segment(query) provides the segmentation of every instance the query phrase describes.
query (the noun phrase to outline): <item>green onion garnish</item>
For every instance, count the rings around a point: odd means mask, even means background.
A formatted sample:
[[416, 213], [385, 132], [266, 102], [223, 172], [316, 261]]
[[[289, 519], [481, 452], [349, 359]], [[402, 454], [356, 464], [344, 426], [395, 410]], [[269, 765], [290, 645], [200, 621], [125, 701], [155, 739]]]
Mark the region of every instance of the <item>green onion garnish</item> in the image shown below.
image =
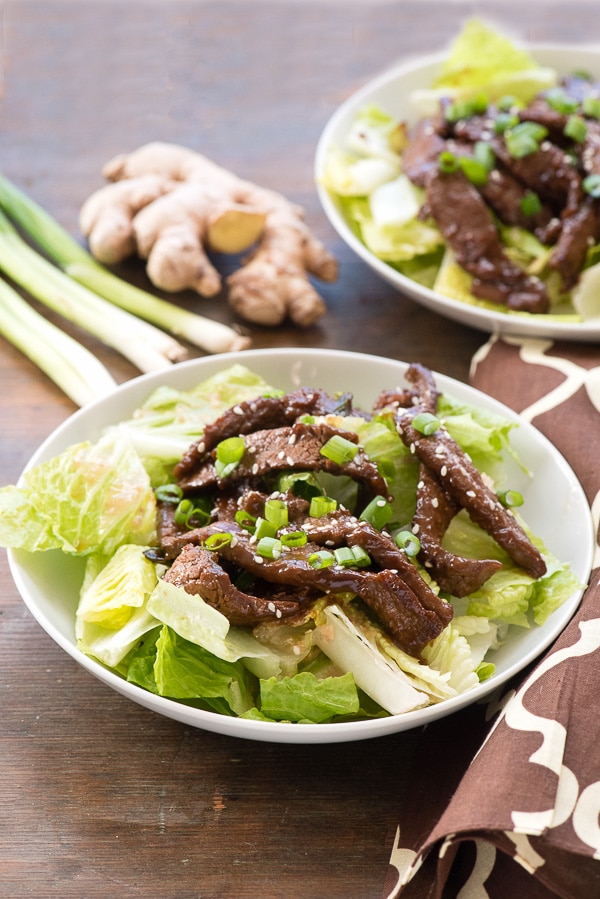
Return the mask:
[[583, 181], [583, 188], [587, 194], [595, 198], [600, 198], [600, 174], [590, 174]]
[[365, 507], [360, 516], [360, 520], [366, 521], [374, 527], [380, 530], [389, 522], [393, 514], [393, 509], [389, 502], [383, 497], [378, 495], [372, 499], [370, 503]]
[[455, 154], [449, 151], [443, 151], [439, 154], [438, 161], [438, 167], [441, 172], [445, 174], [450, 174], [456, 171], [458, 167], [458, 160]]
[[312, 498], [310, 502], [309, 515], [312, 517], [321, 517], [337, 510], [337, 501], [330, 497], [320, 495]]
[[547, 91], [544, 96], [549, 106], [556, 111], [562, 114], [569, 114], [574, 112], [578, 107], [578, 102], [575, 98], [571, 97], [560, 87], [556, 87]]
[[207, 549], [214, 552], [219, 550], [226, 546], [231, 544], [234, 536], [229, 532], [218, 532], [208, 536], [204, 544]]
[[277, 531], [277, 527], [263, 517], [259, 517], [256, 519], [255, 526], [254, 535], [257, 541], [264, 537], [275, 537]]
[[600, 98], [594, 97], [587, 97], [583, 100], [582, 107], [582, 112], [588, 117], [596, 119], [600, 119]]
[[155, 491], [156, 501], [170, 503], [179, 503], [183, 497], [183, 490], [177, 485], [172, 483], [158, 486]]
[[496, 134], [503, 133], [519, 124], [519, 117], [513, 113], [506, 112], [502, 112], [495, 117], [494, 124], [494, 130]]
[[277, 529], [288, 526], [288, 509], [287, 505], [283, 500], [271, 498], [265, 502], [264, 511], [265, 518], [269, 522]]
[[358, 452], [358, 445], [340, 435], [334, 435], [320, 448], [320, 454], [339, 465], [352, 461]]
[[485, 113], [488, 107], [489, 100], [486, 94], [480, 94], [469, 99], [456, 101], [449, 106], [444, 114], [447, 121], [454, 122], [479, 114]]
[[228, 476], [239, 464], [243, 457], [245, 450], [245, 443], [242, 437], [237, 436], [224, 439], [216, 446], [216, 455], [215, 468], [219, 477], [224, 478]]
[[334, 565], [336, 560], [334, 554], [325, 550], [321, 550], [311, 553], [308, 557], [308, 563], [312, 569], [321, 569]]
[[522, 107], [522, 102], [516, 97], [512, 95], [504, 95], [498, 100], [496, 104], [498, 109], [503, 112], [507, 112], [515, 108]]
[[460, 168], [471, 183], [477, 186], [483, 185], [487, 182], [489, 171], [486, 166], [474, 158], [466, 157], [460, 157], [459, 162]]
[[529, 155], [538, 151], [540, 142], [547, 136], [548, 132], [547, 128], [537, 123], [531, 122], [522, 122], [505, 132], [506, 147], [513, 158], [520, 158]]
[[521, 198], [520, 205], [523, 214], [529, 217], [537, 215], [542, 210], [542, 205], [538, 195], [534, 192], [530, 191]]
[[434, 415], [428, 412], [420, 412], [412, 420], [413, 427], [419, 432], [426, 436], [432, 435], [440, 428], [441, 424], [440, 420]]
[[521, 506], [524, 501], [523, 496], [517, 491], [511, 489], [497, 493], [500, 501], [505, 507], [509, 508]]
[[247, 531], [254, 531], [256, 524], [256, 517], [254, 516], [246, 510], [242, 509], [235, 512], [235, 522]]
[[174, 521], [178, 526], [190, 529], [203, 526], [210, 521], [210, 507], [208, 501], [205, 499], [194, 501], [188, 497], [180, 501], [177, 506], [174, 513]]
[[349, 547], [345, 546], [334, 550], [335, 563], [346, 568], [363, 567], [367, 567], [371, 564], [371, 560], [368, 554], [362, 547], [358, 546]]
[[395, 544], [409, 557], [415, 557], [420, 552], [420, 542], [417, 536], [408, 530], [402, 530], [395, 535]]
[[280, 540], [273, 537], [265, 536], [259, 540], [256, 546], [256, 550], [257, 554], [263, 557], [271, 559], [278, 559], [282, 552], [282, 544]]
[[280, 538], [282, 545], [286, 547], [299, 547], [305, 545], [307, 542], [307, 536], [305, 532], [301, 530], [290, 532], [281, 535]]
[[587, 133], [587, 126], [583, 118], [577, 115], [573, 115], [569, 117], [564, 128], [564, 135], [581, 144], [586, 139]]

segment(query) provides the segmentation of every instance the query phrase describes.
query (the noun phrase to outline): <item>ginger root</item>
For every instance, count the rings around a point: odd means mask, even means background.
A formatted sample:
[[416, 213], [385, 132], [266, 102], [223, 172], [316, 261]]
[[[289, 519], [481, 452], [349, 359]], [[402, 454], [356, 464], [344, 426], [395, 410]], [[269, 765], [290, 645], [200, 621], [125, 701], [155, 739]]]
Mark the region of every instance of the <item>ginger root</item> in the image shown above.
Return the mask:
[[253, 247], [252, 252], [226, 281], [229, 302], [240, 317], [261, 325], [276, 326], [289, 317], [297, 326], [310, 326], [325, 313], [325, 303], [309, 281], [310, 274], [326, 282], [337, 279], [337, 262], [304, 223], [304, 211], [281, 194], [244, 180], [189, 148], [154, 141], [131, 153], [115, 157], [104, 166], [103, 175], [111, 182], [92, 194], [81, 208], [80, 226], [95, 257], [106, 264], [114, 264], [135, 253], [147, 261], [147, 275], [155, 286], [170, 293], [190, 288], [207, 297], [220, 292], [223, 280], [209, 257], [210, 252], [237, 254]]

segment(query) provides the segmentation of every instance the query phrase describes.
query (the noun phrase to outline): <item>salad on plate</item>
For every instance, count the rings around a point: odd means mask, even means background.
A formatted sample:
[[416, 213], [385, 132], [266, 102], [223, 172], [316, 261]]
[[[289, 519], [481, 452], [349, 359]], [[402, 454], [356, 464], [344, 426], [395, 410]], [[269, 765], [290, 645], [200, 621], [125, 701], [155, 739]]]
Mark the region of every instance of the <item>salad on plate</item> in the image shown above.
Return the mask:
[[598, 286], [600, 282], [600, 83], [591, 73], [577, 70], [577, 57], [568, 76], [536, 62], [532, 54], [478, 20], [469, 20], [451, 46], [433, 83], [411, 91], [410, 106], [414, 114], [401, 121], [387, 109], [370, 101], [358, 109], [344, 137], [328, 148], [318, 180], [338, 205], [351, 230], [374, 256], [424, 288], [472, 307], [524, 317], [540, 316], [568, 323], [582, 321], [598, 314]]
[[219, 714], [258, 721], [328, 723], [389, 717], [432, 706], [469, 692], [494, 673], [494, 652], [517, 630], [538, 627], [581, 586], [567, 564], [555, 558], [519, 515], [521, 496], [507, 480], [507, 459], [519, 462], [509, 437], [515, 423], [439, 392], [431, 371], [415, 363], [407, 369], [406, 386], [381, 392], [370, 409], [356, 408], [351, 394], [330, 395], [320, 388], [302, 387], [286, 393], [237, 362], [188, 390], [157, 387], [130, 418], [105, 428], [96, 442], [83, 441], [26, 470], [19, 483], [0, 488], [0, 545], [30, 553], [59, 553], [82, 564], [75, 630], [78, 648], [126, 681], [152, 693]]

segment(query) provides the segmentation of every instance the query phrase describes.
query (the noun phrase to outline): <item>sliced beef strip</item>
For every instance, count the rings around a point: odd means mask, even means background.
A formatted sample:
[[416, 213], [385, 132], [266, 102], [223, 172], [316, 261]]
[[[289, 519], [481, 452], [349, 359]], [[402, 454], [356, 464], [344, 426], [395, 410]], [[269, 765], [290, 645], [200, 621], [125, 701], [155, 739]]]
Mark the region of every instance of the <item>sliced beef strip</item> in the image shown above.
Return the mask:
[[256, 555], [251, 536], [233, 522], [216, 522], [196, 530], [195, 537], [201, 544], [210, 534], [229, 532], [236, 538], [218, 550], [219, 561], [224, 560], [270, 583], [287, 586], [293, 599], [294, 589], [317, 591], [323, 594], [351, 593], [361, 598], [380, 620], [396, 644], [413, 656], [418, 656], [424, 647], [442, 631], [445, 625], [437, 612], [426, 608], [396, 571], [390, 570], [375, 571], [341, 567], [337, 565], [324, 568], [314, 568], [307, 562], [310, 555], [321, 548], [320, 544], [309, 542], [300, 548], [290, 548], [277, 559], [265, 559]]
[[426, 466], [422, 465], [417, 492], [416, 511], [413, 520], [414, 530], [420, 541], [419, 560], [430, 573], [441, 589], [457, 597], [466, 596], [478, 589], [497, 571], [502, 568], [502, 563], [494, 559], [481, 560], [462, 557], [443, 548], [442, 540], [452, 520], [460, 510], [458, 505], [449, 498], [439, 483]]
[[438, 123], [431, 119], [423, 119], [417, 124], [411, 134], [409, 142], [402, 154], [402, 170], [416, 186], [424, 188], [429, 174], [438, 167], [438, 159], [441, 152], [446, 149], [446, 142], [443, 136], [438, 132]]
[[428, 206], [442, 233], [454, 252], [458, 263], [473, 276], [472, 291], [477, 296], [519, 310], [538, 313], [546, 312], [549, 307], [549, 300], [544, 286], [539, 279], [529, 276], [506, 256], [490, 212], [479, 192], [460, 170], [450, 173], [443, 173], [436, 169], [428, 177], [426, 193]]
[[413, 425], [413, 420], [420, 411], [430, 411], [431, 384], [434, 379], [432, 373], [422, 365], [410, 365], [405, 377], [424, 398], [422, 407], [417, 404], [408, 409], [396, 411], [396, 423], [399, 435], [405, 444], [434, 475], [450, 498], [467, 511], [472, 520], [493, 537], [515, 562], [534, 578], [540, 578], [546, 571], [546, 565], [540, 553], [527, 536], [510, 510], [503, 506], [496, 494], [488, 487], [480, 473], [466, 454], [442, 425], [432, 434], [424, 436]]
[[175, 477], [184, 478], [206, 454], [222, 440], [233, 436], [250, 434], [255, 431], [275, 428], [294, 423], [300, 416], [309, 414], [322, 415], [331, 413], [342, 414], [355, 414], [351, 398], [347, 393], [337, 397], [330, 396], [324, 390], [303, 387], [284, 396], [261, 396], [251, 400], [241, 402], [227, 410], [213, 422], [206, 426], [201, 439], [190, 447], [175, 468]]
[[367, 522], [361, 521], [346, 511], [338, 511], [321, 517], [308, 519], [301, 525], [310, 541], [323, 546], [334, 547], [345, 545], [362, 547], [380, 568], [396, 571], [418, 598], [425, 608], [436, 613], [446, 625], [453, 617], [452, 607], [444, 600], [440, 599], [421, 576], [402, 550], [400, 550], [388, 534], [379, 531]]
[[234, 471], [225, 478], [219, 478], [212, 457], [199, 459], [200, 463], [180, 477], [177, 482], [184, 492], [193, 492], [220, 487], [227, 487], [240, 481], [252, 479], [258, 481], [266, 475], [288, 470], [305, 471], [324, 471], [336, 475], [346, 475], [365, 485], [375, 494], [387, 495], [388, 489], [385, 480], [379, 473], [376, 465], [367, 458], [360, 446], [354, 459], [345, 463], [337, 464], [323, 456], [320, 451], [330, 438], [337, 434], [357, 444], [358, 438], [353, 432], [337, 429], [325, 424], [307, 424], [297, 423], [292, 426], [255, 432], [246, 436], [246, 450], [240, 463]]
[[581, 153], [581, 160], [582, 166], [586, 174], [600, 174], [600, 122], [596, 120], [587, 120], [587, 131]]
[[286, 618], [298, 614], [302, 603], [294, 596], [273, 594], [267, 597], [256, 596], [238, 589], [233, 583], [229, 575], [219, 563], [217, 554], [198, 545], [187, 543], [164, 576], [165, 581], [183, 589], [188, 593], [201, 596], [206, 602], [226, 616], [232, 625], [253, 626], [265, 620]]
[[530, 230], [543, 244], [554, 244], [558, 238], [561, 228], [560, 220], [549, 206], [542, 206], [539, 212], [532, 215], [526, 215], [523, 211], [522, 202], [529, 192], [525, 186], [502, 168], [496, 167], [491, 171], [485, 184], [477, 187], [486, 202], [495, 213], [500, 221], [509, 226], [515, 226]]
[[560, 273], [563, 290], [567, 291], [573, 288], [578, 282], [588, 249], [598, 240], [600, 219], [597, 202], [588, 198], [575, 213], [564, 220], [560, 237], [548, 261], [549, 267]]

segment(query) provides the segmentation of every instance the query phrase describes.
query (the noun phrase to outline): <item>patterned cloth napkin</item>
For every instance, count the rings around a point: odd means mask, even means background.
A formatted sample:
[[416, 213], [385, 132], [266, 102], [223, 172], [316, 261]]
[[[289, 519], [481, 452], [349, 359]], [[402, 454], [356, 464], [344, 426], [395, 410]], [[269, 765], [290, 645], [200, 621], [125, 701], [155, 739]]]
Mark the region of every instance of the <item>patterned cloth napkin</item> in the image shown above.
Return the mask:
[[[505, 899], [509, 897], [583, 899], [600, 898], [600, 561], [597, 556], [581, 606], [561, 636], [540, 660], [491, 702], [474, 705], [424, 728], [419, 739], [413, 794], [403, 807], [384, 888], [384, 899]], [[581, 482], [597, 522], [600, 493], [600, 354], [597, 347], [539, 340], [492, 337], [474, 358], [470, 375], [473, 385], [519, 412], [549, 438], [570, 463]]]

